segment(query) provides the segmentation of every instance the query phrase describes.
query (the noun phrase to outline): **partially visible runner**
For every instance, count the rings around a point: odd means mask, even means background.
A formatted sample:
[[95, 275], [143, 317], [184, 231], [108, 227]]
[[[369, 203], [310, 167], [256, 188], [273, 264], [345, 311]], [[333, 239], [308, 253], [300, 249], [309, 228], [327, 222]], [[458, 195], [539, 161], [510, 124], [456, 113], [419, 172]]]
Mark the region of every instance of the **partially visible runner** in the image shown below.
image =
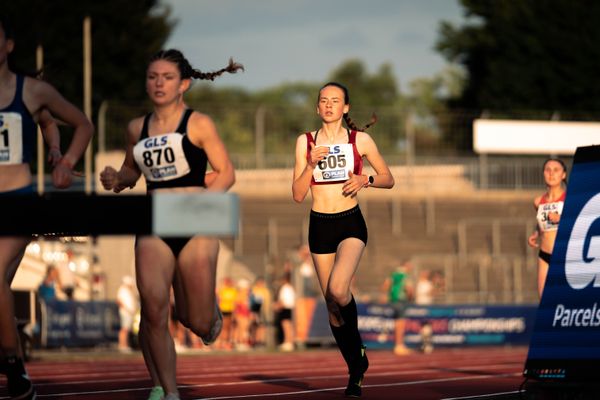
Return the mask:
[[537, 225], [537, 229], [528, 237], [528, 244], [535, 248], [539, 247], [538, 260], [538, 280], [537, 284], [539, 297], [541, 298], [545, 284], [560, 220], [566, 196], [567, 168], [565, 164], [561, 159], [551, 158], [544, 162], [543, 167], [543, 173], [544, 179], [547, 189], [545, 193], [539, 196], [534, 199], [534, 207], [536, 211]]
[[[46, 141], [49, 146], [49, 161], [53, 167], [52, 180], [54, 187], [60, 189], [69, 188], [73, 179], [73, 168], [85, 150], [93, 134], [93, 125], [79, 109], [69, 102], [52, 86], [46, 82], [14, 72], [9, 67], [8, 58], [15, 45], [8, 19], [0, 15], [0, 196], [30, 196], [35, 194], [31, 170], [32, 157], [37, 137], [36, 124], [41, 126]], [[26, 372], [20, 348], [14, 310], [14, 301], [10, 287], [31, 237], [13, 237], [5, 236], [0, 238], [0, 372], [6, 375], [9, 395], [14, 399], [35, 399], [35, 391]], [[73, 138], [65, 154], [61, 154], [58, 132], [53, 115], [74, 129]], [[11, 210], [2, 210], [7, 214]]]

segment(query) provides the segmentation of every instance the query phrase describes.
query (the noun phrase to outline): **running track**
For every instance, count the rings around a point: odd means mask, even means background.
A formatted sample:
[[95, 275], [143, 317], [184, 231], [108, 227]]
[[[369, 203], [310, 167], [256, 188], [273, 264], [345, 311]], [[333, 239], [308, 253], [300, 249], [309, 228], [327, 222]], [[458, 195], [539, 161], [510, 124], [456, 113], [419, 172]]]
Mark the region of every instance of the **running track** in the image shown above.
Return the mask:
[[[205, 352], [178, 355], [178, 380], [182, 399], [275, 399], [279, 400], [312, 399], [341, 399], [347, 380], [347, 373], [340, 355], [331, 349], [285, 353], [263, 352]], [[437, 349], [430, 355], [417, 354], [396, 357], [391, 351], [379, 350], [368, 351], [370, 366], [363, 384], [363, 399], [408, 399], [412, 400], [443, 399], [518, 399], [519, 387], [523, 381], [522, 372], [527, 353], [525, 347], [509, 348]], [[146, 400], [151, 385], [140, 353], [121, 355], [107, 350], [90, 352], [38, 353], [35, 360], [28, 363], [28, 371], [36, 385], [39, 399], [126, 400]], [[7, 399], [4, 376], [0, 375], [0, 399]]]

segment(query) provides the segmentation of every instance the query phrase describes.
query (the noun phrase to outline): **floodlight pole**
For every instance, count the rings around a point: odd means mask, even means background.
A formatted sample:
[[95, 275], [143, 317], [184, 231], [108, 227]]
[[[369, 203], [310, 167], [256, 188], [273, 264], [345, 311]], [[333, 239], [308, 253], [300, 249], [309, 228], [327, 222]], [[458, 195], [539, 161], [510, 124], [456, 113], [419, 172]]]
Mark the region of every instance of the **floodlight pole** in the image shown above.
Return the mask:
[[[92, 56], [91, 51], [91, 16], [85, 16], [83, 23], [83, 62], [84, 68], [83, 72], [84, 84], [84, 112], [90, 121], [92, 120], [92, 106], [91, 101], [92, 85], [91, 78], [92, 74], [91, 59]], [[86, 148], [84, 160], [85, 176], [85, 194], [91, 194], [92, 190], [92, 155], [93, 139]]]
[[[41, 129], [38, 124], [37, 129], [37, 193], [41, 196], [44, 192], [44, 176], [45, 172], [44, 155], [44, 142], [42, 134]], [[38, 45], [36, 49], [36, 69], [40, 72], [42, 70], [44, 62], [43, 57], [43, 49], [42, 45]]]

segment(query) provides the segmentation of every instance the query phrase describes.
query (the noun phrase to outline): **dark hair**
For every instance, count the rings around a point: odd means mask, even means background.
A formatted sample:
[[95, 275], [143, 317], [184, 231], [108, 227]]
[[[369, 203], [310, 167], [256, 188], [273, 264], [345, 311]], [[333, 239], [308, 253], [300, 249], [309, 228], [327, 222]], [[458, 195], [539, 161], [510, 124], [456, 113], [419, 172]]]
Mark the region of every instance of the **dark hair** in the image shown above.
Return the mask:
[[553, 161], [558, 163], [562, 166], [563, 170], [565, 173], [565, 177], [563, 180], [564, 183], [567, 184], [567, 176], [566, 178], [567, 171], [567, 167], [565, 163], [560, 159], [555, 157], [550, 157], [544, 161], [542, 168], [542, 171], [544, 171], [547, 164], [548, 163]]
[[[26, 76], [38, 79], [43, 79], [43, 67], [38, 70], [25, 70], [21, 68], [16, 67], [13, 63], [14, 60], [12, 60], [10, 54], [8, 56], [8, 62], [9, 70], [15, 73]], [[0, 29], [2, 29], [6, 40], [15, 40], [14, 33], [13, 29], [8, 17], [4, 15], [0, 15]]]
[[[377, 122], [377, 117], [375, 113], [373, 113], [370, 122], [362, 128], [359, 128], [349, 116], [348, 113], [344, 113], [343, 118], [349, 128], [353, 130], [360, 131], [365, 131]], [[320, 94], [323, 89], [330, 86], [336, 87], [342, 90], [344, 94], [344, 104], [349, 106], [350, 101], [348, 89], [343, 85], [337, 82], [331, 81], [322, 86], [319, 90], [317, 101], [318, 103], [320, 99]]]
[[0, 24], [1, 28], [4, 32], [5, 38], [8, 39], [12, 39], [14, 38], [13, 34], [13, 30], [11, 25], [10, 22], [6, 16], [2, 15], [0, 15]]
[[175, 49], [170, 49], [166, 50], [160, 50], [151, 57], [150, 62], [151, 63], [158, 60], [164, 60], [172, 62], [176, 64], [180, 72], [182, 79], [194, 79], [213, 80], [225, 72], [236, 73], [239, 69], [244, 70], [243, 65], [235, 62], [230, 58], [229, 63], [226, 67], [214, 72], [203, 72], [192, 67], [189, 62], [179, 50]]

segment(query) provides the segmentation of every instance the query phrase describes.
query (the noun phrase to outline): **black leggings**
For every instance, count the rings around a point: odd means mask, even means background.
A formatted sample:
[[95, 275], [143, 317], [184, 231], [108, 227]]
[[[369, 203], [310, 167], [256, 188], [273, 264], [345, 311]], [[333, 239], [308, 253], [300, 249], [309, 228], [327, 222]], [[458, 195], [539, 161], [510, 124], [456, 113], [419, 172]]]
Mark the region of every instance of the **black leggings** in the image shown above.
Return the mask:
[[550, 264], [551, 258], [551, 253], [548, 253], [544, 251], [540, 250], [537, 256], [548, 264]]

